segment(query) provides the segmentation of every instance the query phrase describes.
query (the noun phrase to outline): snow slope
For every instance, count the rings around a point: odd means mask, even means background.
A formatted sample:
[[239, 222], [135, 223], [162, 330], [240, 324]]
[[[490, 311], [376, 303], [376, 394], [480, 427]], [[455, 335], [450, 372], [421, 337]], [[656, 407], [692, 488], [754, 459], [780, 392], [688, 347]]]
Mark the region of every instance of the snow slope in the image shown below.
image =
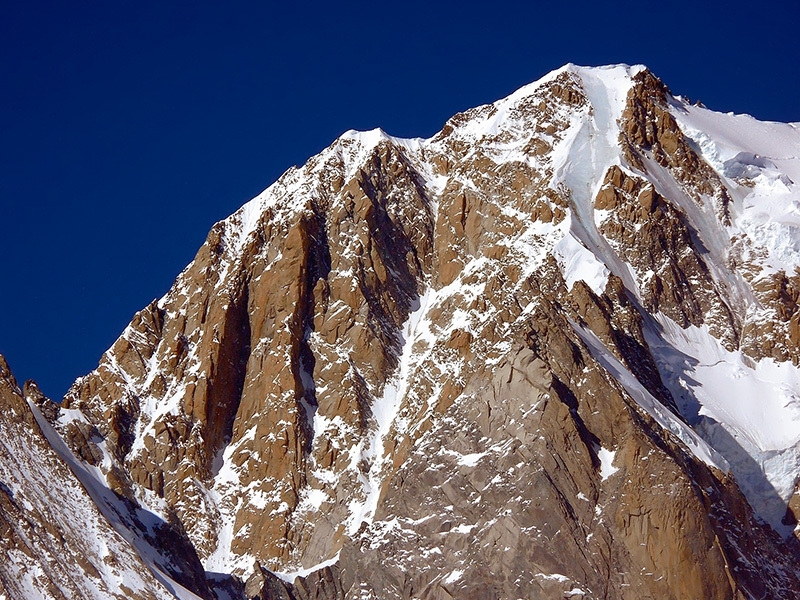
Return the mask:
[[[90, 467], [75, 457], [58, 434], [33, 403], [29, 402], [30, 409], [33, 413], [37, 423], [54, 450], [68, 466], [83, 486], [103, 516], [114, 529], [131, 547], [161, 585], [178, 600], [201, 600], [200, 598], [176, 582], [167, 574], [159, 563], [164, 560], [162, 556], [135, 532], [124, 516], [129, 512], [121, 501], [105, 484], [105, 479], [99, 469]], [[146, 522], [149, 520], [145, 511], [140, 511], [138, 515]]]

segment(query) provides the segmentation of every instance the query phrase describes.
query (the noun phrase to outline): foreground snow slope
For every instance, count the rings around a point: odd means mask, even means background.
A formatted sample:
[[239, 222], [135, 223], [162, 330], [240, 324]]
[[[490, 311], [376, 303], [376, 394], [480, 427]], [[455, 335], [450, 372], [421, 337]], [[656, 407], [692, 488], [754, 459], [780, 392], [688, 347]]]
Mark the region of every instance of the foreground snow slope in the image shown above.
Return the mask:
[[40, 414], [36, 406], [28, 404], [10, 373], [4, 359], [0, 357], [0, 483], [0, 526], [3, 530], [2, 543], [3, 560], [0, 569], [0, 597], [31, 600], [42, 599], [82, 598], [102, 600], [131, 597], [157, 599], [173, 596], [166, 582], [152, 573], [123, 536], [110, 527], [91, 497], [51, 445], [35, 416]]

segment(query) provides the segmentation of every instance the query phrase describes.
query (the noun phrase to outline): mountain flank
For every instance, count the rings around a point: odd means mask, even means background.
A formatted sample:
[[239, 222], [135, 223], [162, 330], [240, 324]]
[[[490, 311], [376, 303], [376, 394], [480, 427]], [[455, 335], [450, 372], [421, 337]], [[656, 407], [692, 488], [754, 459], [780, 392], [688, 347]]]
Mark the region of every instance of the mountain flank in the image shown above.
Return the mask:
[[76, 381], [59, 405], [46, 400], [31, 382], [21, 391], [3, 361], [1, 367], [0, 521], [7, 560], [0, 561], [0, 598], [402, 599], [496, 598], [741, 599], [799, 597], [800, 368], [800, 132], [792, 124], [766, 123], [689, 104], [643, 66], [580, 67], [568, 65], [496, 102], [455, 115], [431, 139], [399, 139], [380, 131], [348, 132], [212, 229], [206, 241], [166, 295], [139, 311], [93, 371]]

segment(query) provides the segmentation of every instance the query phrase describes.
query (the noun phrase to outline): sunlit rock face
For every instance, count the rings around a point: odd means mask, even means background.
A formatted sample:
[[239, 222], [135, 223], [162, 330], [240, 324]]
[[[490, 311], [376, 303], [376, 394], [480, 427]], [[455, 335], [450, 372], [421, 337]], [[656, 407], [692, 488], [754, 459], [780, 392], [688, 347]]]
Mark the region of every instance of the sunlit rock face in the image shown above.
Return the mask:
[[140, 311], [93, 372], [77, 381], [49, 420], [79, 464], [90, 470], [132, 514], [148, 515], [169, 527], [171, 544], [151, 535], [148, 547], [174, 563], [193, 552], [183, 567], [164, 570], [170, 578], [205, 569], [206, 583], [185, 575], [182, 585], [205, 598], [780, 598], [800, 596], [794, 493], [800, 474], [800, 274], [800, 133], [792, 126], [721, 114], [685, 103], [644, 67], [583, 68], [569, 65], [499, 101], [458, 114], [429, 140], [396, 139], [380, 131], [348, 132], [300, 168], [294, 168], [228, 219], [215, 225], [195, 258], [164, 297]]

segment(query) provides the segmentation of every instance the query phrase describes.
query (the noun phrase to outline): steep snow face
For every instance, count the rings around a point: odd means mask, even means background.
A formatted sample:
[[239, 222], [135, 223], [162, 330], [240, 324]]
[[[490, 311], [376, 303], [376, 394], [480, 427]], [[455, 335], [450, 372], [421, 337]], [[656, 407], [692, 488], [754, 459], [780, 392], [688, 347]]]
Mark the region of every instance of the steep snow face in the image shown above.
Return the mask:
[[675, 100], [672, 105], [672, 112], [685, 134], [694, 141], [703, 157], [726, 183], [734, 199], [734, 220], [730, 235], [743, 234], [748, 236], [756, 248], [766, 253], [766, 258], [759, 262], [775, 271], [783, 270], [791, 274], [800, 264], [800, 131], [789, 124], [759, 121], [748, 115], [723, 114]]
[[[716, 171], [733, 201], [730, 207], [730, 224], [720, 223], [708, 208], [703, 209], [673, 186], [664, 183], [664, 171], [654, 167], [653, 172], [685, 212], [709, 252], [707, 262], [718, 278], [727, 281], [732, 292], [729, 305], [753, 323], [776, 317], [766, 313], [751, 289], [778, 272], [791, 277], [800, 265], [800, 162], [800, 132], [790, 124], [761, 122], [747, 115], [721, 114], [671, 97], [670, 110], [684, 134], [692, 140], [699, 155]], [[792, 528], [782, 523], [788, 502], [794, 492], [800, 470], [800, 372], [795, 365], [765, 359], [755, 362], [739, 353], [727, 350], [704, 328], [682, 329], [661, 314], [658, 331], [650, 330], [648, 338], [666, 382], [687, 418], [706, 440], [728, 457], [739, 484], [760, 515], [785, 536]], [[749, 285], [731, 265], [736, 262], [754, 274]]]
[[[84, 598], [94, 600], [122, 599], [132, 597], [198, 599], [172, 581], [146, 556], [130, 546], [129, 532], [123, 528], [112, 529], [97, 498], [87, 486], [92, 480], [80, 481], [78, 477], [83, 468], [44, 419], [36, 406], [25, 401], [20, 390], [9, 379], [4, 359], [0, 356], [0, 511], [3, 534], [0, 547], [3, 557], [0, 567], [0, 597], [12, 599], [48, 600], [59, 598]], [[95, 481], [95, 485], [112, 494]]]
[[738, 351], [729, 351], [703, 327], [682, 328], [661, 314], [658, 329], [653, 328], [646, 331], [649, 345], [655, 357], [665, 383], [670, 389], [683, 415], [703, 440], [725, 457], [743, 492], [759, 515], [785, 536], [792, 532], [793, 527], [784, 523], [786, 508], [798, 482], [800, 471], [800, 369], [790, 363], [779, 363], [771, 359], [764, 359], [755, 363]]
[[559, 262], [568, 288], [572, 288], [577, 281], [584, 281], [598, 296], [602, 294], [607, 284], [610, 271], [606, 265], [598, 259], [596, 255], [583, 246], [577, 238], [570, 234], [557, 243], [554, 248], [554, 254]]
[[[739, 352], [729, 352], [704, 328], [680, 329], [666, 316], [657, 314], [660, 330], [648, 329], [648, 340], [667, 384], [696, 433], [687, 431], [661, 411], [660, 422], [682, 439], [702, 459], [725, 470], [730, 466], [746, 495], [761, 516], [785, 535], [792, 529], [781, 523], [800, 474], [800, 417], [797, 400], [800, 390], [800, 372], [793, 364], [764, 359], [754, 364]], [[670, 109], [680, 128], [694, 143], [698, 152], [720, 176], [733, 200], [730, 225], [721, 222], [710, 201], [699, 205], [666, 168], [647, 158], [645, 175], [686, 215], [706, 250], [706, 264], [728, 295], [725, 299], [741, 316], [758, 314], [758, 304], [748, 283], [730, 266], [732, 239], [743, 236], [749, 239], [752, 258], [761, 270], [759, 277], [782, 271], [791, 275], [800, 264], [800, 183], [800, 132], [790, 124], [760, 122], [746, 115], [724, 115], [670, 98]], [[641, 281], [598, 231], [593, 203], [609, 167], [616, 165], [630, 172], [619, 146], [619, 122], [635, 77], [643, 67], [582, 68], [569, 65], [561, 71], [578, 77], [589, 104], [572, 112], [570, 128], [553, 150], [553, 186], [565, 185], [572, 194], [570, 235], [553, 247], [568, 286], [581, 279], [600, 295], [610, 272], [620, 277], [628, 290], [639, 297]], [[649, 413], [659, 404], [639, 399], [648, 392], [637, 388], [631, 375], [592, 338], [582, 337], [603, 359], [607, 367]]]
[[[588, 101], [583, 110], [575, 111], [568, 131], [564, 138], [553, 150], [553, 177], [551, 185], [555, 188], [563, 184], [571, 193], [573, 214], [571, 232], [590, 252], [571, 255], [584, 258], [570, 264], [570, 276], [565, 277], [570, 284], [575, 282], [575, 272], [597, 273], [598, 269], [593, 263], [605, 265], [605, 273], [612, 272], [623, 279], [628, 289], [635, 293], [639, 290], [630, 270], [612, 249], [598, 231], [595, 223], [593, 203], [610, 166], [623, 164], [619, 143], [619, 120], [626, 104], [627, 96], [633, 84], [632, 77], [643, 70], [643, 66], [614, 65], [609, 67], [591, 68], [568, 65], [564, 69], [576, 78]], [[596, 275], [592, 278], [596, 285], [599, 280]], [[586, 279], [591, 287], [596, 287]]]
[[[166, 559], [145, 540], [157, 534], [153, 526], [158, 521], [145, 511], [140, 511], [134, 516], [129, 514], [123, 502], [104, 485], [104, 478], [100, 469], [88, 467], [76, 459], [50, 424], [46, 420], [36, 406], [29, 401], [29, 407], [44, 436], [50, 444], [52, 449], [66, 464], [94, 503], [89, 511], [84, 507], [72, 504], [70, 518], [80, 517], [85, 523], [90, 519], [92, 510], [98, 509], [108, 523], [102, 522], [103, 526], [110, 524], [118, 535], [128, 543], [131, 547], [123, 546], [126, 552], [134, 551], [135, 555], [149, 570], [158, 582], [166, 588], [163, 593], [168, 593], [179, 600], [201, 600], [201, 598], [174, 581], [164, 570], [163, 563]], [[133, 587], [140, 593], [144, 592], [142, 580], [144, 574], [140, 571], [125, 575], [126, 579], [121, 579], [115, 569], [110, 569], [115, 586]], [[106, 553], [104, 540], [110, 536], [94, 534], [98, 544], [92, 551]], [[137, 525], [142, 525], [147, 528], [146, 532], [137, 531]], [[97, 525], [89, 523], [89, 527]], [[138, 523], [134, 524], [134, 518]]]
[[645, 67], [640, 66], [630, 67], [623, 65], [600, 68], [588, 68], [569, 65], [564, 70], [576, 77], [588, 101], [585, 110], [575, 111], [569, 135], [554, 151], [554, 184], [563, 183], [569, 188], [577, 206], [585, 210], [591, 206], [604, 176], [610, 166], [622, 164], [619, 146], [619, 120], [625, 107], [628, 94], [633, 84], [632, 78]]

